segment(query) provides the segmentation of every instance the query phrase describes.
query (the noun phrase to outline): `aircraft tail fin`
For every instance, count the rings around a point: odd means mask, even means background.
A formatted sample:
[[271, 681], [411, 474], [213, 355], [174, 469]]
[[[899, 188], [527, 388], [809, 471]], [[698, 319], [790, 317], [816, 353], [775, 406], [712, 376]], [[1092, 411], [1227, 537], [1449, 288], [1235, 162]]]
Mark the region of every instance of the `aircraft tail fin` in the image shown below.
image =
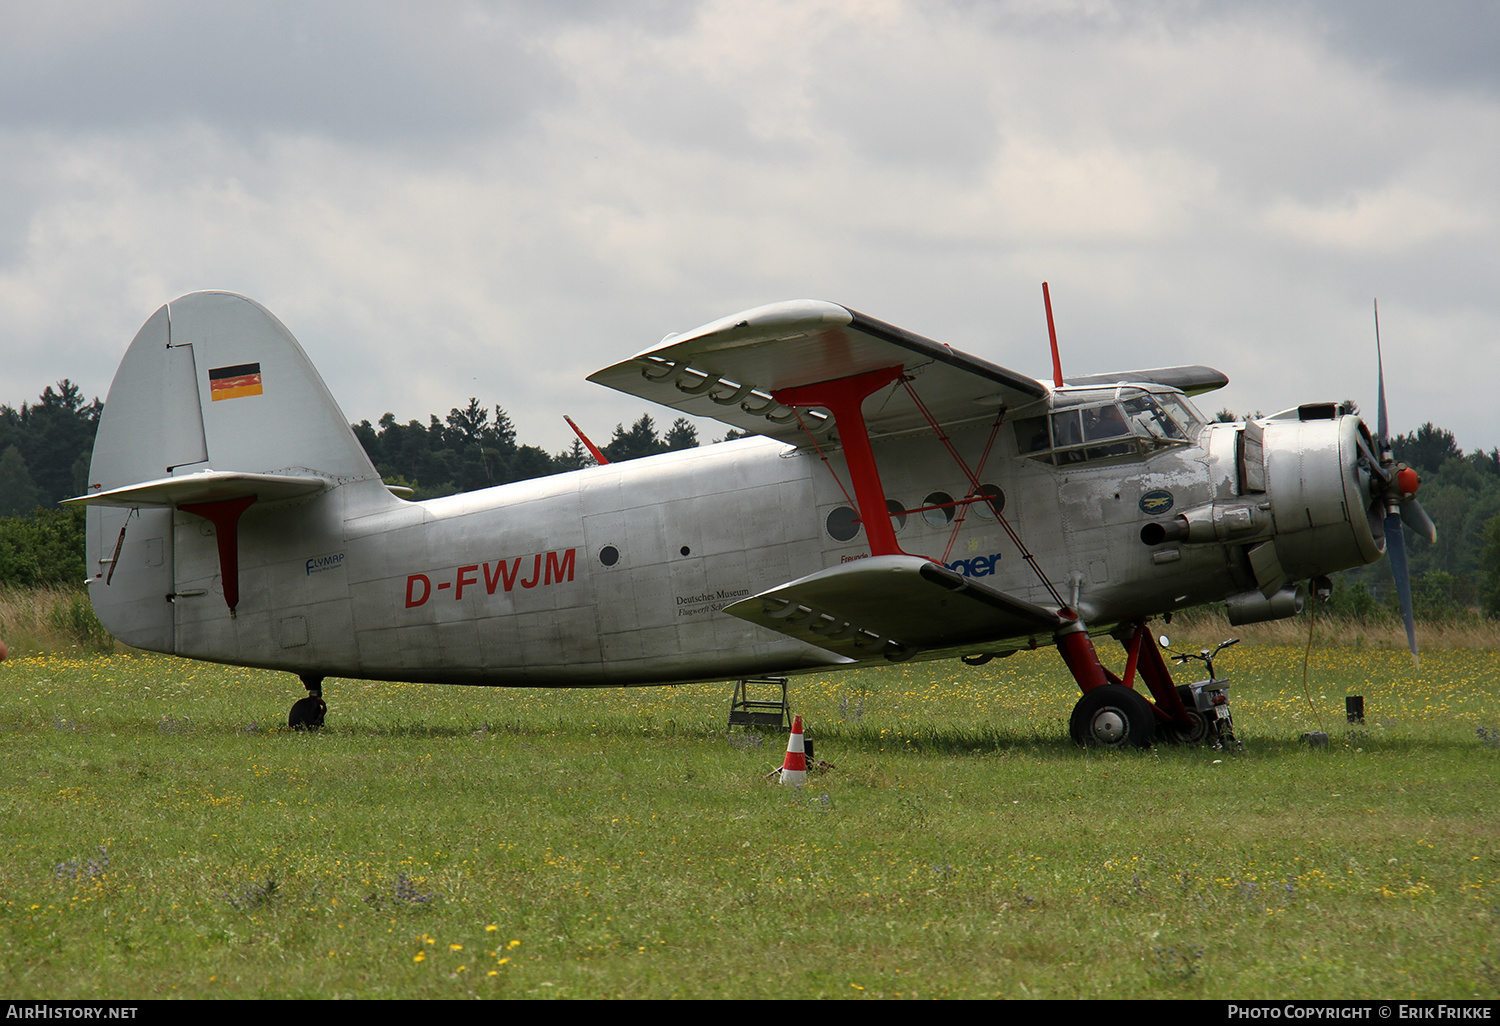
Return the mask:
[[[347, 484], [361, 507], [400, 503], [389, 492], [303, 349], [277, 318], [248, 298], [225, 292], [199, 292], [182, 297], [158, 309], [135, 336], [114, 377], [97, 431], [86, 494], [66, 501], [88, 506], [87, 557], [94, 609], [107, 628], [126, 644], [157, 651], [179, 651], [182, 626], [173, 610], [187, 575], [213, 574], [232, 617], [240, 596], [239, 518], [251, 505], [311, 499]], [[178, 511], [203, 519], [202, 526], [177, 528]]]
[[380, 478], [323, 382], [292, 334], [260, 304], [226, 291], [189, 294], [159, 309], [140, 330], [124, 357], [110, 389], [96, 439], [88, 486], [89, 495], [204, 471], [322, 477], [333, 485]]

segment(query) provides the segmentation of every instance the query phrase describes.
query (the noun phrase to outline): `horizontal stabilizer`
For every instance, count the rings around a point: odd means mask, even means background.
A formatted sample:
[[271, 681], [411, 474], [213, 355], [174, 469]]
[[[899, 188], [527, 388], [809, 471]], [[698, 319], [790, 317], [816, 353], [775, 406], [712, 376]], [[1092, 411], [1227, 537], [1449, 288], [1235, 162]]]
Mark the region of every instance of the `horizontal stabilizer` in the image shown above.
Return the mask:
[[851, 658], [866, 659], [879, 653], [902, 659], [920, 650], [977, 645], [1055, 631], [1060, 624], [1057, 614], [969, 579], [930, 560], [903, 554], [868, 558], [822, 571], [726, 606], [726, 613]]
[[[1019, 409], [1046, 397], [1047, 389], [1037, 381], [835, 304], [808, 299], [768, 305], [716, 321], [681, 335], [669, 336], [660, 346], [591, 375], [590, 380], [691, 415], [716, 419], [737, 429], [797, 443], [803, 441], [803, 424], [814, 433], [832, 421], [816, 409], [799, 414], [774, 398], [780, 391], [899, 366], [939, 424], [954, 425], [976, 420], [993, 420], [999, 408]], [[865, 417], [872, 437], [926, 426], [925, 414], [904, 396], [873, 402]]]
[[250, 497], [266, 502], [316, 495], [331, 487], [332, 482], [322, 477], [208, 471], [154, 480], [63, 500], [63, 504], [128, 508], [174, 508], [185, 504], [211, 502]]

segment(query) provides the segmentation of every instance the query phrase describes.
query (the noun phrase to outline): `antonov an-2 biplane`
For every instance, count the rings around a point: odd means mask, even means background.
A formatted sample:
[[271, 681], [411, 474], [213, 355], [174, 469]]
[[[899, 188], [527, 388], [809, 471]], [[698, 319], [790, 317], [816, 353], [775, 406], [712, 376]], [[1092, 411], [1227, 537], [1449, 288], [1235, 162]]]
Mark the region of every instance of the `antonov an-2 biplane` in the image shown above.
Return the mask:
[[[827, 301], [780, 302], [712, 322], [592, 375], [591, 380], [749, 434], [733, 441], [421, 502], [406, 501], [385, 485], [298, 342], [268, 310], [237, 294], [201, 291], [162, 306], [141, 328], [115, 374], [96, 437], [86, 504], [91, 603], [110, 632], [134, 648], [296, 673], [309, 692], [291, 711], [292, 725], [322, 724], [324, 677], [497, 686], [610, 686], [723, 680], [917, 658], [960, 657], [969, 662], [1054, 644], [1083, 692], [1071, 724], [1079, 743], [1145, 745], [1154, 737], [1203, 738], [1204, 712], [1186, 706], [1146, 628], [1147, 619], [1204, 603], [1225, 602], [1234, 624], [1291, 616], [1302, 607], [1305, 581], [1401, 552], [1401, 519], [1432, 533], [1413, 497], [1416, 477], [1391, 459], [1383, 409], [1378, 436], [1338, 403], [1315, 403], [1246, 423], [1208, 423], [1188, 398], [1228, 383], [1224, 374], [1200, 365], [1093, 375], [1046, 384]], [[1103, 667], [1092, 640], [1110, 634], [1126, 647], [1123, 677]]]

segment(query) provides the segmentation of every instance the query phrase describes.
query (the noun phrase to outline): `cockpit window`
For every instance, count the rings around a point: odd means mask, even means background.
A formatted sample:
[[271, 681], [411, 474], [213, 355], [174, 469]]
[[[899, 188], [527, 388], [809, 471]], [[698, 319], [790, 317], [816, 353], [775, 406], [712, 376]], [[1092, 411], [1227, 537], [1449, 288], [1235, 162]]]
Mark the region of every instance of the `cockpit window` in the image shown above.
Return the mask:
[[1176, 393], [1163, 393], [1155, 396], [1178, 423], [1184, 426], [1189, 437], [1193, 436], [1205, 423], [1203, 417], [1187, 400], [1184, 396]]
[[1043, 416], [1018, 420], [1015, 425], [1019, 450], [1022, 455], [1027, 455], [1048, 450], [1050, 446], [1050, 441], [1047, 418]]
[[1081, 411], [1075, 409], [1054, 413], [1051, 418], [1053, 447], [1070, 447], [1080, 444], [1082, 440], [1081, 419], [1080, 415]]
[[1151, 394], [1137, 387], [1058, 394], [1054, 412], [1047, 415], [1020, 419], [1014, 424], [1020, 453], [1041, 462], [1058, 465], [1145, 457], [1161, 449], [1188, 443], [1202, 425], [1201, 417], [1178, 393]]
[[1126, 415], [1130, 417], [1135, 433], [1155, 438], [1176, 439], [1184, 439], [1184, 431], [1176, 422], [1172, 420], [1154, 397], [1147, 393], [1124, 400], [1123, 405]]
[[1121, 407], [1112, 404], [1082, 410], [1082, 416], [1085, 441], [1096, 441], [1131, 434], [1130, 428], [1121, 412]]

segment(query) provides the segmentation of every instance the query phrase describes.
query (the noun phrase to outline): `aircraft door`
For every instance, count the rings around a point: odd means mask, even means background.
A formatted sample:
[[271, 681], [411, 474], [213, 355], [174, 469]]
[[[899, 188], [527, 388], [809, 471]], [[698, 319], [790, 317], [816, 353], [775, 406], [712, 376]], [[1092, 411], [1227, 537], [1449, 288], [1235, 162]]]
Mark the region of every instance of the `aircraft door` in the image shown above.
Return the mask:
[[1135, 527], [1141, 516], [1140, 498], [1144, 490], [1138, 480], [1105, 470], [1073, 470], [1057, 488], [1060, 532], [1053, 542], [1059, 558], [1046, 566], [1067, 603], [1088, 603], [1091, 595], [1118, 589], [1137, 566], [1140, 546]]
[[642, 506], [631, 509], [601, 512], [583, 517], [586, 551], [580, 554], [593, 585], [600, 651], [604, 664], [642, 660], [677, 652], [677, 637], [670, 610], [670, 576], [666, 562], [660, 510], [655, 506]]

